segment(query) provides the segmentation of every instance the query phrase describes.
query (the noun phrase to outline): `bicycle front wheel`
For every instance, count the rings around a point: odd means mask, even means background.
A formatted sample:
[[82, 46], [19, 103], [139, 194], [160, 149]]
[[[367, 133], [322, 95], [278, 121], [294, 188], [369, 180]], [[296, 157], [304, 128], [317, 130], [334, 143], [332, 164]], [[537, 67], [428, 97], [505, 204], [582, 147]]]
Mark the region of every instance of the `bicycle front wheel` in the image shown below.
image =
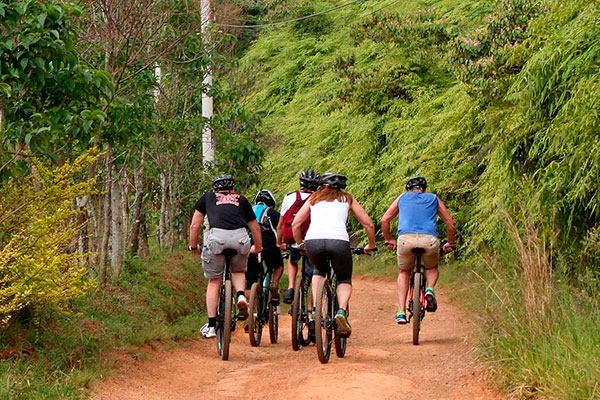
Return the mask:
[[229, 352], [231, 339], [231, 335], [233, 322], [232, 315], [232, 305], [233, 301], [232, 292], [232, 284], [230, 280], [226, 280], [225, 283], [225, 287], [224, 294], [225, 292], [224, 311], [224, 316], [223, 320], [224, 322], [223, 331], [222, 360], [228, 360], [229, 356]]
[[259, 283], [252, 284], [250, 295], [248, 322], [248, 332], [251, 346], [259, 346], [261, 341], [263, 328], [261, 318], [261, 313], [263, 308], [262, 293], [262, 289]]
[[292, 326], [291, 335], [292, 347], [294, 351], [298, 351], [303, 343], [303, 332], [305, 324], [304, 321], [304, 315], [306, 311], [303, 290], [304, 292], [303, 283], [303, 279], [301, 276], [296, 278], [294, 297], [292, 305]]
[[412, 300], [413, 306], [413, 318], [411, 319], [412, 327], [412, 337], [413, 345], [419, 345], [419, 338], [422, 316], [423, 311], [422, 296], [422, 274], [417, 272], [413, 274], [413, 296]]
[[[348, 337], [340, 335], [338, 331], [337, 325], [336, 324], [335, 333], [335, 348], [336, 354], [339, 358], [343, 358], [345, 355]], [[334, 309], [338, 309], [337, 303], [334, 308]], [[347, 311], [349, 312], [349, 305]]]
[[331, 350], [333, 331], [333, 326], [334, 322], [333, 317], [333, 309], [331, 302], [332, 293], [330, 284], [326, 279], [322, 279], [318, 286], [317, 293], [315, 323], [315, 330], [317, 354], [320, 362], [325, 364], [329, 361]]
[[270, 340], [271, 344], [276, 344], [278, 341], [278, 319], [279, 313], [278, 315], [277, 307], [272, 302], [272, 297], [269, 291], [268, 302], [267, 301], [268, 312], [268, 320]]

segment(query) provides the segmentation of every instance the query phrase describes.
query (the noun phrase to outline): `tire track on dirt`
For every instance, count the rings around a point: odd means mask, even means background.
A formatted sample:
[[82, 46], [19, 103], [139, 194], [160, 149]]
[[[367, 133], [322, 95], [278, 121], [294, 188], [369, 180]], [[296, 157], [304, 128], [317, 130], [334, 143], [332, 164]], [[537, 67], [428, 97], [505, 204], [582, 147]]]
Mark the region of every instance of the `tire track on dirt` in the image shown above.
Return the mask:
[[469, 346], [465, 341], [465, 319], [459, 308], [449, 304], [442, 290], [438, 297], [439, 311], [425, 318], [421, 334], [421, 346], [412, 346], [410, 326], [397, 326], [393, 319], [395, 308], [395, 286], [393, 282], [376, 281], [357, 277], [354, 282], [350, 319], [353, 329], [345, 358], [339, 360], [333, 351], [329, 364], [320, 364], [313, 344], [295, 353], [291, 347], [289, 315], [280, 316], [280, 343], [271, 346], [266, 329], [260, 347], [252, 348], [241, 326], [234, 332], [229, 361], [221, 361], [217, 356], [214, 340], [196, 340], [178, 349], [150, 351], [147, 360], [137, 361], [124, 355], [120, 360], [120, 367], [105, 381], [96, 386], [91, 397], [96, 400], [136, 400], [256, 399], [325, 399], [330, 400], [354, 398], [369, 399], [412, 399], [421, 397], [434, 400], [496, 400], [504, 398], [486, 387]]

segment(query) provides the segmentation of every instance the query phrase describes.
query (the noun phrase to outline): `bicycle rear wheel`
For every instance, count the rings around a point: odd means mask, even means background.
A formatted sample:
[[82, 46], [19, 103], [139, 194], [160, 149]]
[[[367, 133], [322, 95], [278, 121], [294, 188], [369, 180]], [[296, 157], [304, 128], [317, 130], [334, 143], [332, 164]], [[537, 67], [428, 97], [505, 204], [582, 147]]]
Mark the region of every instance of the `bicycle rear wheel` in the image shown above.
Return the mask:
[[231, 281], [227, 280], [221, 288], [220, 293], [218, 306], [217, 310], [216, 341], [218, 353], [222, 358], [224, 360], [228, 360], [229, 354], [229, 347], [231, 338], [232, 322], [232, 290]]
[[271, 344], [276, 344], [278, 341], [278, 317], [279, 315], [277, 311], [277, 307], [272, 303], [272, 298], [270, 293], [267, 304], [268, 310], [268, 320], [270, 340]]
[[262, 289], [259, 282], [253, 283], [251, 288], [250, 297], [248, 321], [248, 332], [251, 346], [259, 346], [261, 341], [263, 325], [261, 319], [261, 313], [263, 309], [263, 302]]
[[330, 284], [326, 279], [322, 279], [318, 286], [316, 304], [315, 327], [316, 345], [318, 358], [321, 363], [327, 363], [330, 357], [333, 332], [333, 308], [331, 302], [332, 293]]
[[413, 318], [411, 319], [412, 327], [412, 337], [413, 345], [419, 345], [419, 336], [422, 317], [423, 307], [421, 298], [422, 286], [421, 288], [422, 277], [421, 273], [417, 272], [413, 276], [413, 295], [412, 299], [413, 307]]
[[305, 319], [306, 313], [306, 299], [304, 293], [304, 282], [302, 277], [296, 277], [295, 286], [294, 298], [292, 306], [292, 329], [291, 331], [292, 347], [294, 351], [298, 351], [301, 347], [307, 345], [308, 337], [308, 326]]

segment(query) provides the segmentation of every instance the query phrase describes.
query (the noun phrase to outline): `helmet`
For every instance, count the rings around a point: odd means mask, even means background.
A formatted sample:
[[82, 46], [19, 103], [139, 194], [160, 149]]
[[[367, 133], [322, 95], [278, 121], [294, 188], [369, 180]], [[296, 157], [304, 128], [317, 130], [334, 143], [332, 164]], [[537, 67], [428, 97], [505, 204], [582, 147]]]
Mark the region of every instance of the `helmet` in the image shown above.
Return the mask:
[[417, 177], [412, 177], [408, 179], [405, 186], [406, 190], [410, 190], [418, 188], [420, 188], [424, 190], [427, 188], [427, 182], [425, 178], [420, 176], [415, 176]]
[[217, 191], [226, 190], [230, 190], [234, 189], [235, 185], [235, 181], [231, 175], [222, 175], [215, 177], [212, 182], [212, 186], [213, 190]]
[[305, 188], [316, 190], [319, 184], [320, 174], [315, 171], [311, 169], [301, 171], [300, 178], [300, 187]]
[[331, 172], [327, 172], [322, 176], [320, 180], [320, 184], [324, 186], [328, 186], [335, 189], [345, 189], [347, 185], [347, 177], [343, 174]]
[[266, 206], [271, 207], [275, 207], [276, 205], [276, 201], [274, 195], [270, 191], [266, 189], [261, 189], [257, 194], [255, 198], [255, 203], [264, 203]]

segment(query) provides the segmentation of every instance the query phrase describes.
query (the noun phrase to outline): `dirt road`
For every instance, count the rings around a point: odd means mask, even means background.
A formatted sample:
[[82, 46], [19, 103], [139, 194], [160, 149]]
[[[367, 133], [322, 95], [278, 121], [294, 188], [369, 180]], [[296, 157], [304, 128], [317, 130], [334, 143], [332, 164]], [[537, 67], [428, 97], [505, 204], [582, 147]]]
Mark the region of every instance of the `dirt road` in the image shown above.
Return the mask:
[[152, 351], [144, 362], [126, 358], [122, 360], [121, 369], [95, 388], [92, 398], [96, 400], [135, 400], [258, 399], [429, 399], [466, 400], [501, 399], [502, 397], [487, 389], [477, 370], [470, 348], [465, 342], [464, 319], [459, 309], [449, 304], [442, 289], [438, 295], [439, 309], [435, 314], [428, 314], [423, 323], [420, 346], [412, 346], [410, 326], [397, 326], [393, 319], [395, 308], [395, 288], [394, 283], [355, 278], [355, 289], [351, 303], [350, 321], [353, 327], [345, 359], [338, 359], [333, 351], [329, 364], [320, 365], [313, 345], [294, 352], [291, 347], [289, 315], [282, 315], [280, 319], [280, 343], [271, 346], [268, 339], [268, 329], [264, 332], [262, 345], [257, 348], [250, 347], [248, 337], [240, 327], [234, 332], [229, 362], [218, 360], [214, 339], [193, 341], [184, 347], [169, 351]]

